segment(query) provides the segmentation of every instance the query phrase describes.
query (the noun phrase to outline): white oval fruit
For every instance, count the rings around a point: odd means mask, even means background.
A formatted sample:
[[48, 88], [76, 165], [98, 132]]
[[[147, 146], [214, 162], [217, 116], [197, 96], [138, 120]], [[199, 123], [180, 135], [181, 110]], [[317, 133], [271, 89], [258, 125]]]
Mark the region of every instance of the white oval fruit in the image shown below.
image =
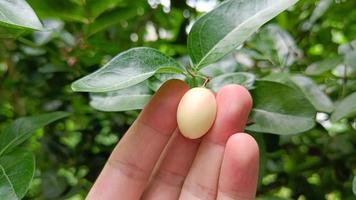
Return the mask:
[[214, 94], [210, 90], [205, 88], [200, 87], [191, 89], [183, 96], [178, 106], [177, 115], [177, 119], [178, 127], [183, 136], [191, 139], [195, 139], [200, 137], [207, 133], [213, 124], [216, 116], [217, 109], [217, 105], [216, 100]]

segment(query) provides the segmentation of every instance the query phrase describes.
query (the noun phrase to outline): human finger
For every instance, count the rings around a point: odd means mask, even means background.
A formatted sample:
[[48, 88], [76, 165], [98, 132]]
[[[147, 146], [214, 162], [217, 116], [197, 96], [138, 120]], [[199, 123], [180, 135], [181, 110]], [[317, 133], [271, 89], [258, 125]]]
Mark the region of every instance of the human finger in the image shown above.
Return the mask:
[[180, 197], [180, 199], [205, 199], [207, 200], [216, 198], [218, 185], [218, 180], [226, 142], [233, 133], [240, 132], [243, 130], [248, 118], [248, 115], [252, 106], [252, 99], [248, 91], [244, 87], [237, 85], [226, 85], [218, 93], [216, 97], [218, 106], [216, 119], [213, 126], [207, 135], [203, 138], [196, 156], [186, 179], [184, 183]]
[[178, 104], [181, 98], [188, 89], [188, 87], [184, 82], [177, 80], [170, 80], [165, 83], [157, 92], [115, 148], [104, 168], [88, 195], [87, 199], [92, 199], [99, 200], [103, 199], [108, 200], [113, 199], [117, 199], [118, 195], [122, 199], [139, 199], [143, 192], [148, 179], [149, 178], [153, 168], [166, 144], [176, 127], [176, 112]]
[[253, 200], [255, 197], [257, 182], [258, 178], [259, 158], [259, 149], [255, 139], [251, 136], [245, 133], [238, 133], [233, 135], [229, 138], [225, 149], [224, 156], [220, 172], [217, 199], [220, 200]]

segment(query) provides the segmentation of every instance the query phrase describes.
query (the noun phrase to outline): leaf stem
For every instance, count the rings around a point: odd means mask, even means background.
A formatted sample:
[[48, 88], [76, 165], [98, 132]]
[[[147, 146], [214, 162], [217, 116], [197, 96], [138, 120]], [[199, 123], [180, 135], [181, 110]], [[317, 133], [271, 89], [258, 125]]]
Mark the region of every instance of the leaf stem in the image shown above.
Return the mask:
[[187, 71], [190, 76], [191, 76], [194, 81], [194, 86], [196, 86], [197, 85], [196, 80], [197, 77], [203, 79], [204, 81], [203, 85], [201, 86], [206, 87], [208, 83], [210, 80], [210, 78], [206, 76], [195, 70], [196, 69], [190, 70], [193, 68], [188, 68]]

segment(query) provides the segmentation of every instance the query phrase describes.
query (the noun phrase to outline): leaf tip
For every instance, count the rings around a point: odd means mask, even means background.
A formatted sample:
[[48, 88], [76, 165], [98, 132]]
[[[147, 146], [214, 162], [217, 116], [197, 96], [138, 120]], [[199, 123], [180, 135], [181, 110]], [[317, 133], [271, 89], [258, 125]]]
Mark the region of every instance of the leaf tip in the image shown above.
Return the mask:
[[80, 82], [77, 81], [79, 80], [76, 81], [71, 84], [71, 88], [73, 92], [80, 92], [81, 91], [80, 88]]
[[46, 31], [46, 30], [41, 22], [39, 20], [38, 25], [37, 23], [35, 27], [33, 27], [33, 28], [38, 31]]

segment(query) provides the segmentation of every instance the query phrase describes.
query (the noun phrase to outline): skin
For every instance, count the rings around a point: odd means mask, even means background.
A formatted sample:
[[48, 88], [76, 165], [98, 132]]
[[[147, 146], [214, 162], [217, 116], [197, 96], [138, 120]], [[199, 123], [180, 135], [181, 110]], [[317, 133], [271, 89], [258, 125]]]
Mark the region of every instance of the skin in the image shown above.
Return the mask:
[[212, 199], [225, 200], [252, 200], [255, 196], [258, 174], [259, 152], [257, 142], [250, 136], [242, 132], [245, 126], [252, 104], [251, 96], [244, 87], [236, 85], [228, 85], [222, 88], [216, 95], [216, 99], [218, 107], [217, 114], [214, 124], [207, 134], [201, 138], [193, 140], [185, 138], [178, 132], [176, 115], [178, 105], [185, 92], [190, 88], [180, 80], [172, 80], [165, 83], [154, 96], [115, 148], [87, 197], [88, 200], [134, 199], [174, 200], [178, 199], [187, 200], [203, 199], [208, 200]]

